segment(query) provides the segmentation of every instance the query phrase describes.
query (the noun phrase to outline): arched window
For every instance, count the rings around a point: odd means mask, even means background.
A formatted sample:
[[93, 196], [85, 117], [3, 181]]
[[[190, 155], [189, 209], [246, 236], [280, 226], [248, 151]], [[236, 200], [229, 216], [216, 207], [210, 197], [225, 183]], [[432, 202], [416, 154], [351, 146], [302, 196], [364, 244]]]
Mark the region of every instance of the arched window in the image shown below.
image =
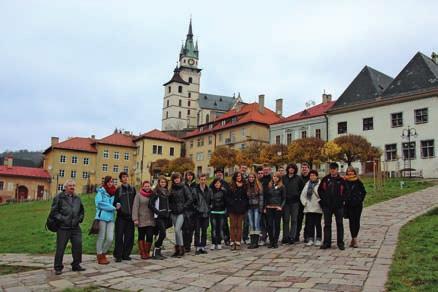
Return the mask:
[[171, 86], [168, 86], [168, 93], [171, 93]]
[[207, 114], [206, 117], [206, 123], [208, 123], [210, 118], [209, 114]]
[[181, 93], [182, 93], [182, 86], [178, 86], [178, 92]]
[[168, 99], [167, 102], [167, 107], [169, 107], [170, 103]]
[[188, 101], [188, 107], [192, 106], [191, 105], [191, 101], [189, 99]]
[[166, 118], [167, 120], [169, 116], [167, 110], [166, 113]]
[[180, 99], [178, 105], [179, 103], [179, 107], [183, 106], [182, 105], [182, 101]]
[[178, 116], [178, 118], [182, 119], [181, 118], [181, 111], [179, 111]]

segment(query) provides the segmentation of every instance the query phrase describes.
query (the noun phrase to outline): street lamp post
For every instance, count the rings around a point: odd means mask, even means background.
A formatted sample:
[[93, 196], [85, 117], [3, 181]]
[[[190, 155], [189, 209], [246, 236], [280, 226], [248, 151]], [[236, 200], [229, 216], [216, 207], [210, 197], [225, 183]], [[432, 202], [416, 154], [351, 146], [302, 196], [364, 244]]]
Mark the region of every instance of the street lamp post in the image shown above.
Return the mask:
[[[408, 142], [407, 147], [407, 157], [409, 165], [409, 178], [412, 178], [412, 174], [411, 159], [410, 155], [411, 145], [411, 138], [415, 138], [417, 135], [416, 129], [414, 128], [410, 128], [408, 125], [408, 128], [402, 130], [402, 136], [401, 134], [402, 139], [407, 139]], [[402, 146], [402, 150], [403, 152], [403, 148]], [[406, 156], [404, 159], [406, 160]]]

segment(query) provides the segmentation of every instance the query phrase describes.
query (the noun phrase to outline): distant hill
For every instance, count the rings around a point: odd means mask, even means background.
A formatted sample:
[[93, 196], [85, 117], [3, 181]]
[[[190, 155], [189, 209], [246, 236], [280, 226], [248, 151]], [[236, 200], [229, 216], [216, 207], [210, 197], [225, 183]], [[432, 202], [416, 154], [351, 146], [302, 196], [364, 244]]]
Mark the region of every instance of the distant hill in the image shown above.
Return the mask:
[[0, 165], [4, 165], [4, 157], [8, 155], [8, 154], [12, 154], [13, 156], [13, 164], [17, 166], [36, 167], [41, 167], [43, 163], [43, 156], [42, 152], [37, 151], [19, 150], [17, 151], [6, 151], [0, 154]]

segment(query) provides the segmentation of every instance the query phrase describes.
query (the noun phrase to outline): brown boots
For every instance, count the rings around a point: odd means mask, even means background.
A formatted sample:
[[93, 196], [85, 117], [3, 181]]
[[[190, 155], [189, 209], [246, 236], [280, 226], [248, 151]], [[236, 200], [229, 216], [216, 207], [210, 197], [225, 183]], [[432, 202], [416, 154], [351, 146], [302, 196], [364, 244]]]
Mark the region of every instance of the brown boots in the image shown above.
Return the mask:
[[105, 265], [109, 264], [109, 262], [107, 258], [106, 259], [106, 254], [97, 254], [97, 260], [98, 264]]
[[141, 258], [142, 259], [149, 259], [150, 257], [151, 243], [145, 242], [144, 240], [140, 240], [139, 242], [138, 240], [138, 247]]
[[179, 257], [177, 258], [184, 256], [185, 252], [184, 246], [175, 245], [174, 247], [175, 251], [173, 255], [172, 253], [172, 257]]
[[349, 246], [354, 248], [358, 248], [358, 243], [357, 238], [353, 238], [351, 241]]

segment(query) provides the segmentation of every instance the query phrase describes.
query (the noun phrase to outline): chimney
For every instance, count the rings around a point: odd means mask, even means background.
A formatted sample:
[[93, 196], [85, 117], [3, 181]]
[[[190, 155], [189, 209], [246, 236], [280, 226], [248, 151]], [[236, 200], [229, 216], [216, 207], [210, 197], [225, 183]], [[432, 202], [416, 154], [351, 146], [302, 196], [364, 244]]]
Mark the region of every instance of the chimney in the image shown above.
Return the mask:
[[95, 135], [93, 135], [95, 134], [91, 135], [91, 139], [95, 140]]
[[259, 110], [262, 114], [264, 111], [265, 95], [262, 94], [258, 96], [259, 100]]
[[332, 95], [330, 94], [323, 93], [322, 96], [322, 103], [324, 104], [329, 102], [332, 101]]
[[13, 166], [13, 157], [11, 154], [7, 156], [4, 159], [4, 165], [9, 169], [11, 169]]
[[434, 63], [438, 65], [438, 54], [436, 52], [432, 52], [432, 53], [431, 57]]
[[282, 116], [283, 104], [283, 100], [284, 99], [280, 98], [276, 100], [276, 107], [275, 107], [277, 115]]
[[54, 145], [59, 143], [59, 138], [57, 137], [51, 137], [51, 146], [55, 146]]

